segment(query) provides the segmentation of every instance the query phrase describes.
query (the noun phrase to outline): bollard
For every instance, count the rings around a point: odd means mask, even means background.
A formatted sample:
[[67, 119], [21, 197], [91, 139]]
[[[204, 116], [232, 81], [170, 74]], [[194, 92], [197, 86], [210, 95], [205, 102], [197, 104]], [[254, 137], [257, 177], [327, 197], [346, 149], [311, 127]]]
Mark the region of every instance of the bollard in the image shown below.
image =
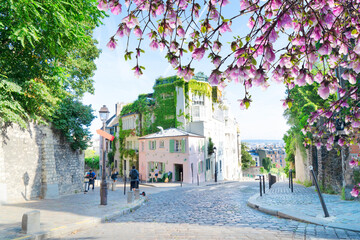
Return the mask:
[[127, 196], [127, 203], [132, 203], [134, 199], [134, 192], [132, 191], [128, 191]]
[[257, 175], [259, 176], [259, 181], [260, 191], [260, 195], [262, 198], [262, 186], [261, 175]]
[[309, 166], [309, 170], [310, 170], [314, 179], [315, 184], [317, 191], [320, 201], [321, 204], [324, 212], [325, 217], [329, 217], [329, 214], [325, 203], [321, 193], [320, 190], [319, 186], [318, 185], [317, 179], [312, 166]]
[[35, 210], [23, 214], [22, 221], [22, 233], [28, 234], [35, 233], [40, 231], [40, 211]]
[[126, 176], [124, 176], [124, 196], [126, 193]]
[[197, 174], [197, 184], [199, 187], [199, 174]]
[[183, 178], [183, 172], [180, 172], [181, 176], [181, 186], [182, 188]]
[[111, 190], [114, 191], [116, 190], [116, 182], [113, 182], [112, 185]]
[[265, 195], [265, 185], [266, 187], [265, 182], [265, 177], [266, 176], [262, 175], [263, 181], [263, 192]]
[[139, 199], [140, 198], [140, 194], [139, 189], [135, 189], [134, 194], [135, 200]]

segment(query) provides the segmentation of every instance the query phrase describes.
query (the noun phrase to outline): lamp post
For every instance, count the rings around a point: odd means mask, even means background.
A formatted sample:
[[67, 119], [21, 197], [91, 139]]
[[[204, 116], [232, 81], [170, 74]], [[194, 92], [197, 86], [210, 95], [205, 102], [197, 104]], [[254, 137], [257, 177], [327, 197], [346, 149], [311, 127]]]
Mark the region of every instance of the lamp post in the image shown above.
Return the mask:
[[216, 147], [213, 147], [213, 149], [215, 156], [215, 182], [217, 182], [217, 170], [216, 155]]
[[[100, 192], [100, 205], [107, 205], [107, 186], [105, 168], [105, 139], [106, 138], [102, 137], [103, 144], [102, 149], [103, 147], [102, 169], [102, 174]], [[105, 104], [99, 111], [99, 115], [101, 120], [103, 123], [103, 131], [105, 131], [106, 120], [107, 120], [109, 115], [109, 111]]]
[[[336, 129], [336, 134], [335, 141], [338, 141], [341, 136], [345, 136], [345, 130], [344, 132], [345, 123], [342, 119], [338, 118], [340, 119], [336, 119], [335, 125]], [[344, 189], [346, 185], [345, 176], [345, 167], [346, 169], [345, 163], [344, 148], [345, 147], [341, 146], [341, 156], [342, 174], [342, 186]]]

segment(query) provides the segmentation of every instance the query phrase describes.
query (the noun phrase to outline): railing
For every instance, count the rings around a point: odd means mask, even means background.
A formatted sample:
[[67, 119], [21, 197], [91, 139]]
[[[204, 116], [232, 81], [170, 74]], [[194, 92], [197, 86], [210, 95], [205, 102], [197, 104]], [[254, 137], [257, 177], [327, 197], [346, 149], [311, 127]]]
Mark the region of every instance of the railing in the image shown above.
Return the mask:
[[265, 179], [264, 175], [258, 175], [259, 179], [260, 191], [260, 195], [261, 197], [263, 192], [265, 195]]
[[289, 171], [289, 188], [291, 188], [291, 192], [293, 192], [293, 172], [291, 168]]
[[272, 185], [276, 183], [276, 176], [272, 175], [270, 173], [268, 174], [269, 184], [269, 189], [270, 189]]

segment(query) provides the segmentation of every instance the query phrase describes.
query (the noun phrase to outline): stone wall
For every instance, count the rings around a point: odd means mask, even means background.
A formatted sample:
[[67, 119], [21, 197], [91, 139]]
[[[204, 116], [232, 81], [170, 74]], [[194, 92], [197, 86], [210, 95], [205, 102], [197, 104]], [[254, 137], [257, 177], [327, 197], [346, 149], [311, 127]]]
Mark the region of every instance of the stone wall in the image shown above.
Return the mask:
[[308, 151], [305, 152], [307, 153], [302, 153], [299, 147], [296, 148], [295, 161], [295, 180], [298, 180], [302, 182], [308, 181], [312, 180], [310, 178], [309, 171], [308, 166], [309, 168], [309, 158], [311, 157], [311, 153]]
[[83, 185], [84, 155], [78, 151], [73, 151], [58, 132], [53, 131], [50, 127], [30, 124], [27, 129], [23, 129], [13, 123], [11, 126], [1, 126], [0, 145], [0, 203], [10, 203], [33, 199], [46, 198], [44, 199], [56, 198], [60, 195], [73, 193], [76, 191], [82, 191]]

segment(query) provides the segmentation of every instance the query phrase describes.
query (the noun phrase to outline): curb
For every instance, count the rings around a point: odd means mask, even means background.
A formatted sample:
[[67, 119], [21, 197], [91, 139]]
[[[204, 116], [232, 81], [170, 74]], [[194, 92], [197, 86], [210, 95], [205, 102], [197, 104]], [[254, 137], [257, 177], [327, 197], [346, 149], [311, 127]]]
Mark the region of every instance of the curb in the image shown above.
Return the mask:
[[213, 186], [225, 184], [235, 183], [239, 181], [223, 181], [221, 182], [214, 183], [203, 185], [206, 186]]
[[248, 206], [257, 210], [265, 213], [271, 215], [281, 218], [294, 220], [297, 221], [307, 223], [329, 227], [346, 230], [360, 232], [360, 226], [353, 226], [348, 224], [329, 222], [309, 216], [303, 214], [299, 214], [298, 212], [289, 211], [285, 212], [280, 209], [261, 206], [256, 200], [259, 196], [256, 194], [249, 198], [247, 202]]
[[132, 212], [138, 209], [143, 203], [148, 200], [142, 196], [141, 198], [132, 204], [135, 204], [129, 207], [124, 207], [120, 210], [110, 214], [105, 215], [100, 218], [95, 218], [95, 217], [84, 219], [83, 221], [66, 225], [51, 229], [45, 232], [46, 231], [39, 232], [35, 234], [27, 235], [22, 237], [11, 239], [14, 240], [40, 240], [50, 238], [59, 237], [72, 232], [87, 228], [92, 225], [100, 223], [104, 223], [119, 216], [121, 216]]

